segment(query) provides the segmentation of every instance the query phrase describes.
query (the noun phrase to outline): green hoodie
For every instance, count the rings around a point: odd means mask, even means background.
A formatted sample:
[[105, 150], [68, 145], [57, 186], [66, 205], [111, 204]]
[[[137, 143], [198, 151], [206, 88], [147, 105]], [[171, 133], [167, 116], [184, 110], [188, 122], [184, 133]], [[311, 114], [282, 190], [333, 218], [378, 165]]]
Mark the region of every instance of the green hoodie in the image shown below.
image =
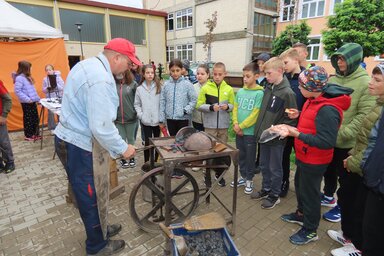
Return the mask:
[[[362, 47], [358, 44], [354, 43], [348, 43], [337, 50], [331, 57], [331, 62], [336, 71], [336, 75], [329, 79], [329, 83], [332, 83], [351, 88], [355, 91], [350, 95], [352, 99], [350, 108], [345, 111], [342, 123], [338, 133], [336, 147], [339, 148], [349, 149], [354, 147], [356, 136], [361, 126], [362, 121], [375, 103], [375, 98], [369, 95], [368, 90], [368, 84], [370, 79], [365, 69], [363, 69], [360, 65], [363, 55]], [[343, 56], [347, 63], [347, 70], [344, 75], [341, 73], [337, 64], [337, 60], [339, 55]]]

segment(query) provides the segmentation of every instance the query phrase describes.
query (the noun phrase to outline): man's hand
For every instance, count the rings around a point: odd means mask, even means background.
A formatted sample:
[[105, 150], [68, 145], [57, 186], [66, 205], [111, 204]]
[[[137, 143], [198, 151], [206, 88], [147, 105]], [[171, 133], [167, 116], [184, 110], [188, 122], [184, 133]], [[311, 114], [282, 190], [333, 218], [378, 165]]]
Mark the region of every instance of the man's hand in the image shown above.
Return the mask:
[[0, 125], [5, 125], [7, 121], [7, 119], [5, 117], [1, 116], [0, 117]]
[[218, 112], [220, 109], [220, 108], [219, 104], [214, 104], [213, 107], [214, 112]]
[[161, 128], [162, 130], [165, 126], [165, 124], [163, 123], [159, 123], [160, 130]]
[[242, 136], [243, 134], [241, 129], [238, 124], [234, 124], [233, 129], [237, 135]]
[[124, 159], [128, 160], [134, 157], [136, 152], [136, 149], [134, 145], [129, 144], [128, 147], [128, 148], [122, 155]]
[[300, 113], [300, 111], [296, 109], [292, 108], [288, 108], [290, 109], [286, 109], [285, 112], [286, 113], [287, 113], [289, 118], [292, 119], [297, 119], [299, 117]]

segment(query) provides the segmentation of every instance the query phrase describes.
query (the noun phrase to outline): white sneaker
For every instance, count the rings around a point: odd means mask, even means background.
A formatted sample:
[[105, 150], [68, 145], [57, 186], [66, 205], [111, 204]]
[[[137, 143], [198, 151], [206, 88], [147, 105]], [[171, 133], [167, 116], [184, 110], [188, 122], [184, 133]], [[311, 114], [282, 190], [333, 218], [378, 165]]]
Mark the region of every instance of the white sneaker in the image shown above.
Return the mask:
[[253, 183], [253, 182], [254, 181], [246, 180], [246, 185], [244, 191], [245, 194], [252, 194], [254, 186]]
[[349, 244], [337, 249], [333, 249], [331, 252], [332, 255], [335, 256], [362, 256], [362, 252], [355, 248], [356, 247], [352, 244]]
[[[238, 180], [237, 185], [237, 187], [244, 186], [246, 185], [246, 180], [242, 177], [241, 176]], [[231, 187], [234, 187], [234, 183], [233, 180], [230, 184]]]
[[328, 234], [330, 238], [344, 246], [352, 243], [351, 242], [351, 241], [347, 239], [343, 236], [343, 232], [340, 230], [341, 231], [329, 230], [328, 229], [327, 234]]

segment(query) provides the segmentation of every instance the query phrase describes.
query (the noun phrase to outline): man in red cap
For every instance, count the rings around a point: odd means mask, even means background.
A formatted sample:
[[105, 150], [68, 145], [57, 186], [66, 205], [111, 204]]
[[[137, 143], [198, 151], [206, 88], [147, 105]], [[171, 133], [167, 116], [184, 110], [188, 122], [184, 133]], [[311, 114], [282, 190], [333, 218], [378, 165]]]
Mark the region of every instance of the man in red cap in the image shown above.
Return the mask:
[[119, 103], [115, 83], [114, 76], [121, 77], [126, 70], [131, 68], [132, 64], [141, 65], [140, 61], [136, 58], [135, 47], [130, 41], [122, 38], [115, 38], [108, 42], [103, 51], [98, 56], [81, 61], [72, 68], [67, 78], [62, 103], [60, 121], [55, 131], [55, 145], [57, 153], [65, 151], [66, 154], [59, 154], [60, 159], [63, 163], [75, 196], [81, 217], [84, 224], [87, 237], [86, 242], [86, 251], [88, 255], [109, 255], [121, 251], [125, 246], [124, 240], [110, 240], [109, 238], [117, 234], [122, 229], [120, 224], [107, 225], [107, 214], [109, 190], [109, 171], [101, 168], [93, 168], [99, 165], [92, 159], [109, 159], [108, 155], [99, 155], [95, 158], [93, 154], [103, 149], [113, 158], [121, 157], [125, 159], [131, 159], [135, 154], [135, 149], [133, 145], [129, 145], [123, 140], [114, 124]]

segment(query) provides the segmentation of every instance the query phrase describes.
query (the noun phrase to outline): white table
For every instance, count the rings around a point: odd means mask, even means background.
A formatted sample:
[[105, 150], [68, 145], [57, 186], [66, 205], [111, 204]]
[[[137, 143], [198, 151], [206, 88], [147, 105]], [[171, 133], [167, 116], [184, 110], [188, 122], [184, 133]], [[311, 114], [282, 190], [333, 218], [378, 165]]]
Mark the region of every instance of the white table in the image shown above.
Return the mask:
[[41, 110], [39, 120], [40, 120], [39, 123], [41, 122], [41, 142], [40, 149], [42, 149], [43, 145], [43, 136], [44, 118], [45, 108], [57, 115], [60, 116], [61, 110], [61, 102], [59, 99], [55, 98], [42, 98], [39, 103], [40, 103], [42, 107]]

